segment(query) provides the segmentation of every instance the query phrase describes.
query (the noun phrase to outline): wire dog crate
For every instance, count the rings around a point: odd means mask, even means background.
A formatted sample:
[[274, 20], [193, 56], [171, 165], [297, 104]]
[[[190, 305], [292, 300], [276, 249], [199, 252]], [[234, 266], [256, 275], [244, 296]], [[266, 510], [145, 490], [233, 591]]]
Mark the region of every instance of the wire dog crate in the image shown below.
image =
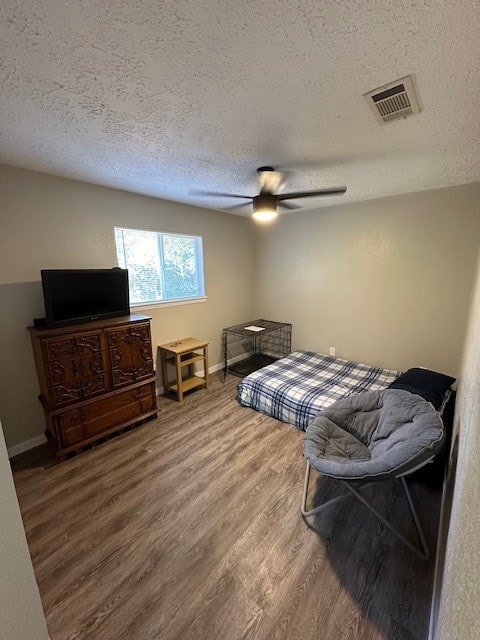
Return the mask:
[[292, 324], [276, 322], [262, 319], [258, 319], [253, 321], [224, 328], [222, 332], [222, 346], [224, 361], [224, 380], [228, 372], [243, 377], [256, 370], [268, 365], [277, 360], [289, 354], [291, 350], [291, 342]]

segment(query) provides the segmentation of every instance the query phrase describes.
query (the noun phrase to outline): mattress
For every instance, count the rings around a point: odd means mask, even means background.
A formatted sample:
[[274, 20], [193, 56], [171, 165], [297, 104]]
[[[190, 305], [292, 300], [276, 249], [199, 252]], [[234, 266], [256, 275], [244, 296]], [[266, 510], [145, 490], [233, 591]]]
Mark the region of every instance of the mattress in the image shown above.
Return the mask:
[[389, 384], [399, 376], [400, 372], [344, 360], [336, 357], [318, 354], [310, 351], [301, 350], [294, 352], [270, 365], [256, 371], [245, 377], [238, 385], [238, 401], [242, 406], [249, 407], [280, 420], [291, 424], [300, 429], [304, 429], [317, 413], [340, 399], [352, 394], [385, 389]]

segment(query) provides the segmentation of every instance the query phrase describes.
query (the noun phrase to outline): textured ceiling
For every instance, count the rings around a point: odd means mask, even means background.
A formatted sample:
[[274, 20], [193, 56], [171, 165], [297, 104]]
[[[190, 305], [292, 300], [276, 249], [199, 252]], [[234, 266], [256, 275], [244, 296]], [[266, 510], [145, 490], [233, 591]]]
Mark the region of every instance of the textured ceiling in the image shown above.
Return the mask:
[[[286, 190], [319, 188], [347, 184], [346, 196], [302, 201], [302, 206], [309, 207], [458, 184], [480, 180], [479, 140], [480, 136], [480, 8], [475, 0], [235, 0], [108, 0], [60, 0], [56, 2], [2, 0], [0, 7], [0, 162], [164, 198], [219, 208], [239, 202], [235, 200], [198, 198], [188, 194], [193, 188], [255, 194], [257, 187], [254, 168], [263, 164], [293, 168]], [[380, 127], [362, 97], [363, 93], [410, 73], [415, 77], [423, 110], [421, 114]]]

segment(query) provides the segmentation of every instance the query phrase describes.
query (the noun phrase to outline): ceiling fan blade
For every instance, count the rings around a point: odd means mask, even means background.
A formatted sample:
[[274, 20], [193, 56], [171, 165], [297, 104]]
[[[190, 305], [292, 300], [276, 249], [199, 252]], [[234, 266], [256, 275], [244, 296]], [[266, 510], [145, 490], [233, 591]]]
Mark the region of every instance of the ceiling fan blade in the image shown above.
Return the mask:
[[222, 207], [222, 210], [227, 211], [239, 210], [240, 209], [246, 206], [251, 206], [251, 203], [249, 202], [245, 202], [236, 205], [224, 207]]
[[252, 199], [251, 196], [236, 194], [224, 193], [220, 192], [200, 191], [189, 191], [189, 194], [194, 195], [203, 196], [226, 197], [233, 198]]
[[302, 208], [298, 205], [290, 203], [280, 201], [279, 203], [278, 201], [278, 206], [284, 208], [284, 209], [293, 210], [299, 209]]
[[345, 193], [347, 189], [345, 186], [340, 188], [336, 188], [308, 191], [292, 193], [277, 194], [276, 197], [279, 201], [290, 199], [310, 197], [321, 196], [341, 195]]

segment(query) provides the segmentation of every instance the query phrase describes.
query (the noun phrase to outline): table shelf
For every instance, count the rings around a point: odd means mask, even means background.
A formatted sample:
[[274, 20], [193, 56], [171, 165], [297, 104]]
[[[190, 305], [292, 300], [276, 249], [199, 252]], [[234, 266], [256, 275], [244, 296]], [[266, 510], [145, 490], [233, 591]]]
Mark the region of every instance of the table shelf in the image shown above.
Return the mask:
[[[185, 359], [181, 358], [180, 363], [182, 367], [191, 365], [195, 363], [195, 362], [199, 362], [204, 360], [204, 355], [202, 354], [195, 354]], [[172, 356], [167, 358], [166, 357], [166, 361], [171, 364], [175, 364], [176, 357]], [[185, 354], [188, 355], [190, 354]]]
[[[195, 375], [193, 375], [186, 378], [183, 378], [181, 384], [182, 390], [184, 393], [200, 386], [205, 386], [206, 383], [205, 378]], [[173, 391], [178, 394], [178, 384], [174, 383], [169, 385], [169, 390]]]

